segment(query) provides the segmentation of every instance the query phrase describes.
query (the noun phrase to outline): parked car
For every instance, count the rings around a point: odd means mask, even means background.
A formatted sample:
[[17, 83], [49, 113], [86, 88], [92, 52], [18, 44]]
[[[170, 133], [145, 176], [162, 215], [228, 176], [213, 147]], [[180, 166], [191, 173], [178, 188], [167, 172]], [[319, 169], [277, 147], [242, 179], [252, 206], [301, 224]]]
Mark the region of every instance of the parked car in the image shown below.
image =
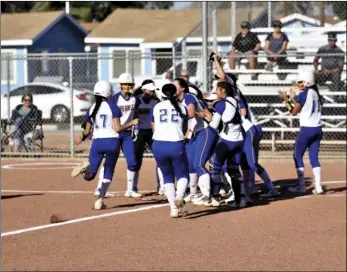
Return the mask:
[[[70, 116], [70, 94], [71, 90], [69, 87], [53, 83], [41, 83], [37, 82], [35, 83], [30, 83], [15, 88], [10, 91], [10, 114], [17, 105], [22, 103], [21, 100], [22, 96], [25, 92], [29, 92], [33, 94], [33, 102], [42, 112], [42, 118], [45, 120], [50, 120], [54, 123], [68, 123]], [[94, 102], [93, 92], [87, 89], [75, 88], [73, 90], [73, 117], [79, 117], [84, 116], [86, 112]], [[8, 94], [6, 93], [1, 95], [1, 120], [8, 119]]]

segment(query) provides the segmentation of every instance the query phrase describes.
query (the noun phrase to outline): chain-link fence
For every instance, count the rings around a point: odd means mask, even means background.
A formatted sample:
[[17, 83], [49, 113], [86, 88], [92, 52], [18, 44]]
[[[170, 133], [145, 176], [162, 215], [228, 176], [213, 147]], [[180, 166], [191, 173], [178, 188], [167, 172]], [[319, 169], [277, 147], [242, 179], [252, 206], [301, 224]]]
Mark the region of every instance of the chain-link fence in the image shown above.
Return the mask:
[[[113, 83], [114, 89], [118, 89], [115, 78], [125, 71], [132, 72], [135, 76], [136, 86], [140, 85], [143, 79], [152, 78], [158, 86], [165, 83], [168, 79], [165, 72], [167, 67], [173, 67], [173, 63], [180, 63], [182, 56], [177, 56], [174, 62], [172, 55], [158, 54], [150, 55], [130, 54], [122, 55], [118, 54], [102, 55], [85, 54], [72, 56], [62, 55], [29, 55], [25, 57], [8, 55], [1, 59], [2, 67], [1, 104], [2, 156], [32, 156], [36, 155], [59, 156], [88, 156], [90, 141], [77, 146], [73, 143], [74, 134], [81, 131], [81, 123], [86, 112], [93, 102], [92, 87], [98, 79], [106, 79]], [[298, 117], [290, 116], [284, 105], [278, 97], [278, 89], [289, 90], [299, 71], [314, 68], [314, 53], [305, 53], [296, 66], [283, 69], [278, 65], [269, 70], [264, 69], [268, 61], [265, 54], [257, 54], [257, 62], [261, 64], [264, 68], [249, 70], [247, 56], [242, 59], [235, 70], [231, 70], [238, 78], [239, 84], [243, 85], [242, 90], [247, 99], [264, 131], [264, 139], [261, 147], [276, 150], [291, 149], [295, 135], [299, 128]], [[330, 151], [344, 151], [346, 146], [346, 53], [341, 54], [320, 54], [318, 64], [317, 71], [322, 71], [322, 63], [333, 58], [333, 63], [342, 64], [343, 70], [335, 73], [334, 67], [327, 72], [317, 72], [316, 77], [324, 103], [322, 110], [322, 122], [325, 134], [322, 149]], [[201, 72], [201, 63], [197, 62], [196, 65], [188, 65], [188, 71], [192, 78], [198, 79]], [[227, 71], [229, 55], [224, 52], [222, 60]], [[294, 62], [298, 57], [294, 54], [289, 54], [285, 56], [289, 62]], [[201, 54], [187, 55], [188, 60], [201, 59]], [[26, 81], [20, 82], [21, 75], [17, 71], [23, 71]], [[110, 66], [103, 67], [106, 62]], [[30, 108], [33, 104], [38, 108]], [[257, 78], [252, 77], [255, 73]]]

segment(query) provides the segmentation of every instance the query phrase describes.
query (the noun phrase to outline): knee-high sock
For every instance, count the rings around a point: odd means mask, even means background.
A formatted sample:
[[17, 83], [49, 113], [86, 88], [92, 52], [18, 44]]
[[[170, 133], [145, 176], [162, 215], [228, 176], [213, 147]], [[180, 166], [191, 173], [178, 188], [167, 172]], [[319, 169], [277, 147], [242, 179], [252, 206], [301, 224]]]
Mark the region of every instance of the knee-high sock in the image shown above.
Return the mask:
[[188, 179], [186, 178], [180, 178], [177, 182], [177, 191], [176, 193], [177, 197], [183, 198], [184, 195], [188, 186]]
[[230, 175], [226, 172], [223, 174], [225, 178], [229, 184], [231, 187], [232, 185], [232, 181]]
[[159, 182], [160, 188], [164, 188], [164, 180], [163, 175], [159, 167], [157, 167], [157, 170]]
[[103, 179], [101, 183], [100, 192], [98, 196], [98, 198], [104, 198], [111, 183], [111, 180], [107, 179]]
[[133, 171], [127, 170], [127, 190], [132, 191], [134, 186], [135, 171]]
[[304, 167], [301, 167], [296, 169], [297, 173], [298, 181], [300, 186], [305, 186], [304, 173]]
[[255, 185], [255, 176], [253, 170], [249, 169], [245, 169], [247, 170], [242, 170], [243, 178], [246, 188], [248, 188], [249, 189], [254, 187]]
[[210, 190], [211, 192], [210, 186], [211, 188], [210, 183], [210, 177], [209, 173], [206, 173], [199, 177], [199, 181], [198, 182], [200, 187], [200, 183], [203, 188], [202, 193], [207, 196], [210, 197]]
[[139, 171], [134, 171], [133, 183], [133, 187], [132, 190], [137, 192], [138, 190], [138, 183], [139, 175]]
[[198, 179], [197, 173], [190, 173], [189, 176], [189, 182], [190, 192], [191, 194], [195, 194], [197, 193]]
[[321, 185], [321, 167], [317, 167], [313, 168], [313, 173], [315, 181], [315, 187], [320, 187]]
[[99, 188], [101, 188], [104, 177], [104, 165], [102, 165], [102, 167], [100, 169], [98, 179], [99, 177], [98, 182], [98, 184], [96, 189], [99, 190], [101, 189]]
[[166, 183], [168, 184], [164, 184], [165, 192], [165, 194], [168, 200], [169, 204], [172, 210], [173, 209], [177, 209], [177, 208], [174, 202], [176, 196], [175, 187], [173, 183]]
[[265, 184], [268, 190], [274, 190], [275, 188], [267, 172], [264, 168], [260, 168], [257, 174], [259, 175]]

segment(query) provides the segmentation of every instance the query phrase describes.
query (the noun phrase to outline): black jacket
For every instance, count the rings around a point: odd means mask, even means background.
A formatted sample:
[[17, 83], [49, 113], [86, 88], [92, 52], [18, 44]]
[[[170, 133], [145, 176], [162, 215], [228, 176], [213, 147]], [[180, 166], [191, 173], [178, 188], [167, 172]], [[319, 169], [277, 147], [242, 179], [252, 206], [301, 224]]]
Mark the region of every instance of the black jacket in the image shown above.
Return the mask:
[[33, 105], [31, 109], [28, 114], [27, 113], [24, 117], [19, 114], [19, 110], [24, 106], [21, 104], [17, 106], [16, 107], [12, 112], [11, 120], [11, 124], [13, 124], [18, 118], [22, 118], [21, 119], [18, 125], [21, 130], [25, 133], [27, 133], [32, 132], [34, 128], [42, 122], [42, 114], [40, 110], [38, 110], [37, 106]]

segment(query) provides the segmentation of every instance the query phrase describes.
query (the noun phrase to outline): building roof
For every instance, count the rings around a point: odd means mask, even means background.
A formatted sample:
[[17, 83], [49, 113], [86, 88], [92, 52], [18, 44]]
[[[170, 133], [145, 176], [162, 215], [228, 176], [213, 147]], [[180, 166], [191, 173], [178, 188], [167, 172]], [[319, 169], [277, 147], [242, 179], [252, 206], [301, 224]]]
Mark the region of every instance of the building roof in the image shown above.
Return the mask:
[[[174, 41], [179, 37], [183, 37], [191, 31], [201, 20], [202, 9], [170, 10], [128, 9], [117, 9], [111, 14], [105, 20], [92, 30], [92, 31], [87, 37], [86, 42], [95, 42], [99, 39], [108, 44], [107, 39], [115, 39], [119, 42], [120, 39], [143, 39], [142, 41], [146, 43], [170, 43]], [[230, 9], [221, 9], [217, 11], [217, 36], [231, 36], [231, 13]], [[248, 12], [247, 8], [238, 8], [236, 14], [236, 18], [237, 32], [239, 32], [239, 28], [241, 21], [248, 19]], [[194, 37], [201, 37], [202, 24], [189, 36]], [[252, 8], [253, 17], [258, 16], [264, 8]], [[211, 17], [208, 21], [211, 22]]]
[[55, 24], [59, 19], [65, 16], [86, 34], [87, 34], [86, 30], [76, 21], [70, 16], [66, 14], [62, 11], [55, 11], [51, 12], [35, 12], [19, 13], [1, 14], [1, 45], [31, 45], [33, 40], [38, 37], [51, 26]]
[[90, 32], [100, 23], [94, 22], [96, 23], [92, 22], [79, 22], [80, 24], [86, 31]]

